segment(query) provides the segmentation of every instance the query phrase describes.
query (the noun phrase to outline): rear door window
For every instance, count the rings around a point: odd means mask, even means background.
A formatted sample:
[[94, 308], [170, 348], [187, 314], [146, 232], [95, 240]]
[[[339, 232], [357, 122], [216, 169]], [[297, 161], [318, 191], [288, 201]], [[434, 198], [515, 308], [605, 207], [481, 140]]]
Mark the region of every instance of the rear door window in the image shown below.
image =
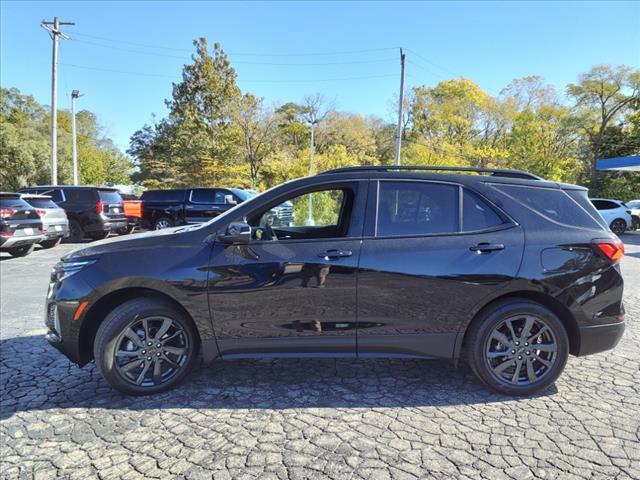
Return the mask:
[[613, 209], [620, 208], [620, 205], [616, 204], [615, 202], [604, 200], [592, 200], [593, 205], [599, 210], [609, 210]]
[[185, 198], [185, 190], [152, 190], [150, 191], [146, 191], [142, 194], [141, 199], [143, 201], [174, 202], [183, 202]]
[[212, 189], [193, 189], [191, 192], [191, 202], [194, 203], [210, 204], [215, 203], [223, 203], [216, 201], [216, 191]]
[[422, 235], [459, 232], [459, 187], [454, 185], [424, 182], [400, 181], [382, 181], [379, 185], [378, 208], [376, 227], [376, 236]]

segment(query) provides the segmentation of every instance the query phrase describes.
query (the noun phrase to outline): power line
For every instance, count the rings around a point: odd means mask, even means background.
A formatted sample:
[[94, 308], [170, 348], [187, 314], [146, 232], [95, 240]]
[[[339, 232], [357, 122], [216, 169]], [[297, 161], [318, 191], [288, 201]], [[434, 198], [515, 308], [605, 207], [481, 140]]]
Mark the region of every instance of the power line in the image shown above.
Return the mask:
[[[302, 53], [298, 52], [278, 53], [268, 53], [262, 52], [258, 53], [238, 52], [224, 52], [229, 55], [238, 56], [271, 57], [304, 56], [322, 56], [345, 55], [395, 50], [399, 47], [384, 47], [382, 48], [375, 48], [343, 51], [321, 52], [312, 52]], [[116, 43], [146, 48], [154, 49], [189, 52], [192, 53], [193, 49], [180, 48], [157, 45], [146, 44], [99, 36], [87, 34], [80, 32], [73, 32], [73, 35]], [[90, 43], [86, 41], [84, 43]]]
[[[356, 76], [352, 77], [309, 79], [296, 80], [264, 79], [242, 80], [243, 83], [304, 83], [325, 82], [338, 81], [361, 80], [396, 77], [399, 75], [397, 74], [382, 74], [380, 75]], [[61, 65], [74, 68], [99, 71], [129, 75], [136, 75], [177, 79], [181, 77], [175, 75], [168, 75], [155, 73], [130, 71], [109, 69], [100, 67], [73, 64], [65, 63]]]
[[[248, 61], [240, 60], [231, 62], [234, 64], [257, 65], [286, 66], [324, 66], [341, 65], [364, 64], [380, 63], [394, 61], [396, 58], [386, 58], [382, 59], [362, 60], [332, 62], [312, 63], [293, 63], [271, 62]], [[116, 46], [102, 44], [100, 43], [76, 39], [75, 42], [121, 51], [139, 54], [184, 60], [190, 60], [190, 57], [165, 54], [161, 53], [140, 51]]]
[[425, 62], [434, 66], [435, 67], [447, 72], [452, 75], [457, 76], [455, 77], [459, 76], [459, 75], [451, 70], [436, 63], [428, 59], [417, 52], [409, 48], [406, 48], [406, 50], [412, 53]]

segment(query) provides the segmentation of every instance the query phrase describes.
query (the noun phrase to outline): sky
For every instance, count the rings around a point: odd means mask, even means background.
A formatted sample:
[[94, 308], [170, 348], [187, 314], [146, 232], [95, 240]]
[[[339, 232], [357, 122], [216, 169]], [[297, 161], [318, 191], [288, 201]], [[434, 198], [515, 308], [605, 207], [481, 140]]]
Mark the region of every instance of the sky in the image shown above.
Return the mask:
[[397, 97], [400, 79], [399, 46], [407, 52], [406, 89], [416, 85], [433, 86], [444, 79], [465, 76], [495, 96], [513, 79], [538, 74], [561, 91], [596, 63], [624, 64], [640, 68], [640, 2], [553, 2], [549, 1], [529, 2], [364, 2], [182, 2], [172, 1], [56, 2], [22, 2], [3, 0], [0, 4], [0, 86], [7, 88], [15, 87], [44, 104], [50, 105], [52, 41], [39, 23], [57, 16], [76, 25], [63, 27], [71, 40], [61, 41], [58, 89], [59, 109], [70, 109], [70, 90], [77, 89], [85, 95], [78, 100], [78, 109], [94, 111], [109, 136], [125, 151], [132, 133], [166, 114], [164, 100], [171, 96], [172, 82], [179, 80], [183, 64], [190, 62], [194, 39], [205, 35], [210, 43], [220, 42], [237, 71], [239, 88], [265, 98], [266, 103], [301, 102], [306, 94], [320, 93], [340, 110], [379, 116], [393, 122], [392, 99]]

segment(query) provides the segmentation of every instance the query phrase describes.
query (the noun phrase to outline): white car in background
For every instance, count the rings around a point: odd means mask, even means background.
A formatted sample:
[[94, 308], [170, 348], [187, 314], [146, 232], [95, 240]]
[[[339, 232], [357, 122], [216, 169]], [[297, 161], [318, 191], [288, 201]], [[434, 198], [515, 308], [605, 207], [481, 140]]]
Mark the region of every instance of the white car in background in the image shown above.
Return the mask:
[[633, 226], [632, 224], [632, 229], [636, 230], [640, 229], [640, 200], [633, 200], [626, 203], [631, 211]]
[[596, 198], [591, 200], [592, 203], [609, 226], [609, 227], [615, 234], [620, 235], [633, 225], [631, 211], [627, 205], [623, 202], [618, 200]]

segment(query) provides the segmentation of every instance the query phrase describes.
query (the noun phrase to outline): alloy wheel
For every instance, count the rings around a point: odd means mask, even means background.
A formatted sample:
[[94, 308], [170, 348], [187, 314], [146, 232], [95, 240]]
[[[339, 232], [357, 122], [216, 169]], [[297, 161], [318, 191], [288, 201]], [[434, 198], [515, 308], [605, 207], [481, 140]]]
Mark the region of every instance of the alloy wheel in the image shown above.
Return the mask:
[[157, 386], [166, 383], [176, 376], [188, 361], [190, 347], [187, 335], [179, 323], [170, 318], [162, 316], [154, 316], [135, 320], [121, 333], [116, 342], [115, 361], [115, 368], [122, 378], [133, 385], [145, 387]]
[[161, 219], [157, 221], [155, 226], [156, 230], [159, 230], [169, 228], [172, 226], [169, 220], [165, 219]]
[[492, 331], [486, 343], [485, 357], [491, 373], [499, 382], [511, 386], [524, 386], [536, 383], [545, 377], [551, 370], [557, 358], [558, 344], [552, 329], [539, 317], [527, 314], [510, 317], [499, 323]]
[[610, 227], [613, 232], [617, 235], [623, 234], [626, 230], [627, 225], [625, 221], [621, 219], [617, 219], [612, 222]]

